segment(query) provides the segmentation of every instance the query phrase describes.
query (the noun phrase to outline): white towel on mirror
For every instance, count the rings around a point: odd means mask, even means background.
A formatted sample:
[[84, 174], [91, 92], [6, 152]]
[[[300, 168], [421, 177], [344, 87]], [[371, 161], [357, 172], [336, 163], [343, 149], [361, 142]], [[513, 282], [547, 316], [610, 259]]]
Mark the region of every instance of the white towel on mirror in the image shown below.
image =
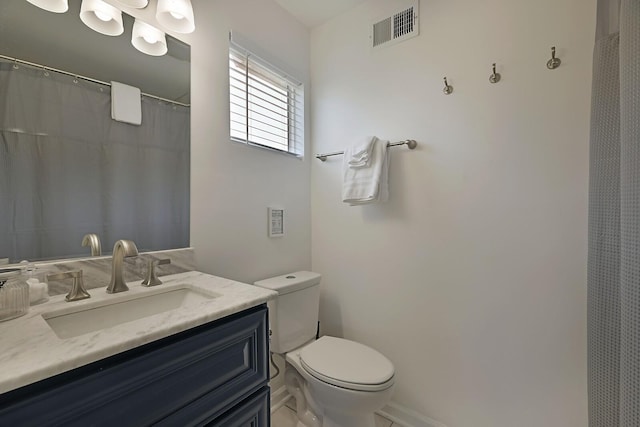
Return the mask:
[[139, 88], [131, 86], [122, 83], [111, 81], [111, 109], [112, 119], [123, 122], [136, 125], [141, 125], [142, 116], [141, 109], [141, 92]]
[[351, 157], [352, 147], [345, 148], [345, 155], [343, 165], [343, 177], [342, 198], [343, 202], [353, 205], [357, 205], [381, 202], [386, 202], [389, 196], [388, 183], [388, 170], [389, 166], [388, 141], [381, 140], [376, 138], [373, 142], [373, 148], [369, 167], [354, 168], [350, 167], [349, 160]]

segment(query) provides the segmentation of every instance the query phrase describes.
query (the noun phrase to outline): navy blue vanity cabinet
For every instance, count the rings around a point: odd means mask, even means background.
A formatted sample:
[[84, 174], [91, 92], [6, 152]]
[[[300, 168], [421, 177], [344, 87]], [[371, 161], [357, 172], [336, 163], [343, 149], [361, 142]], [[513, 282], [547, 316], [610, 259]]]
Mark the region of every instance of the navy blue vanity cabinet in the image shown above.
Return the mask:
[[[189, 409], [199, 409], [194, 413], [199, 415], [196, 425], [201, 425], [215, 427], [223, 427], [268, 426], [270, 417], [269, 391], [269, 387], [263, 387], [252, 396], [223, 414], [224, 415], [208, 418], [201, 418], [203, 412], [196, 406], [201, 406], [201, 401]], [[192, 425], [192, 413], [188, 410], [184, 410], [171, 415], [156, 425], [170, 427]]]
[[99, 426], [136, 427], [153, 425], [177, 427], [190, 426], [270, 426], [269, 406], [268, 327], [267, 309], [265, 304], [151, 343], [7, 393], [0, 395], [0, 427], [31, 426]]

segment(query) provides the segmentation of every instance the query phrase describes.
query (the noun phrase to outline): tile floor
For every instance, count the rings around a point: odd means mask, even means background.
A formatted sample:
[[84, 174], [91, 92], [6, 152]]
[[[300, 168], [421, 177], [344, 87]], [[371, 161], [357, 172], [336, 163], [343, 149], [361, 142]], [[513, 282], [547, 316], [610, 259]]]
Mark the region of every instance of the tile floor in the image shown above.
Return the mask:
[[[272, 414], [271, 421], [271, 427], [297, 427], [297, 418], [294, 408], [295, 404], [292, 398], [286, 405], [282, 407]], [[401, 427], [397, 424], [395, 424], [391, 421], [376, 414], [376, 427]]]

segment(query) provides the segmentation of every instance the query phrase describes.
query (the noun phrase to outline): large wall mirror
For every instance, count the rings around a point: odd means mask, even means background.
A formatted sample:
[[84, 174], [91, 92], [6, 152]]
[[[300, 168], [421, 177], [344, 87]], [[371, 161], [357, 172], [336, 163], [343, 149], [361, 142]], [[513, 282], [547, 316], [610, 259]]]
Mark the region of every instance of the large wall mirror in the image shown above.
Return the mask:
[[[162, 56], [149, 56], [135, 49], [130, 42], [134, 19], [123, 13], [124, 34], [112, 37], [97, 33], [83, 24], [79, 17], [81, 0], [69, 0], [69, 10], [62, 14], [47, 12], [23, 0], [3, 0], [0, 4], [0, 172], [0, 263], [73, 257], [90, 255], [90, 248], [81, 246], [84, 236], [95, 233], [100, 239], [104, 255], [109, 252], [118, 239], [132, 239], [141, 251], [169, 249], [189, 246], [190, 82], [190, 46], [167, 35], [168, 52]], [[111, 81], [140, 88], [142, 95], [142, 123], [138, 125], [112, 120]]]

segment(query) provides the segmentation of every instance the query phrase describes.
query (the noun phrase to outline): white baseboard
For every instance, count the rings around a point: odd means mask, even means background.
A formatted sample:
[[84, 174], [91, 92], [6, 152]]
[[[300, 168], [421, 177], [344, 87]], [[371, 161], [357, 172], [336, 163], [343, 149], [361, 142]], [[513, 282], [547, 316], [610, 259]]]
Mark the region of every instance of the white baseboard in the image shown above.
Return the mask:
[[378, 414], [404, 427], [446, 427], [444, 424], [404, 407], [394, 402], [390, 402], [389, 404], [375, 412]]
[[271, 395], [271, 406], [270, 411], [272, 414], [286, 404], [292, 396], [288, 393], [284, 385], [275, 390], [275, 392], [272, 388]]
[[[402, 406], [394, 402], [390, 403], [375, 413], [403, 427], [446, 427], [446, 425]], [[270, 410], [272, 414], [286, 404], [292, 397], [287, 391], [285, 386], [282, 386], [276, 390], [271, 392], [271, 408]]]

